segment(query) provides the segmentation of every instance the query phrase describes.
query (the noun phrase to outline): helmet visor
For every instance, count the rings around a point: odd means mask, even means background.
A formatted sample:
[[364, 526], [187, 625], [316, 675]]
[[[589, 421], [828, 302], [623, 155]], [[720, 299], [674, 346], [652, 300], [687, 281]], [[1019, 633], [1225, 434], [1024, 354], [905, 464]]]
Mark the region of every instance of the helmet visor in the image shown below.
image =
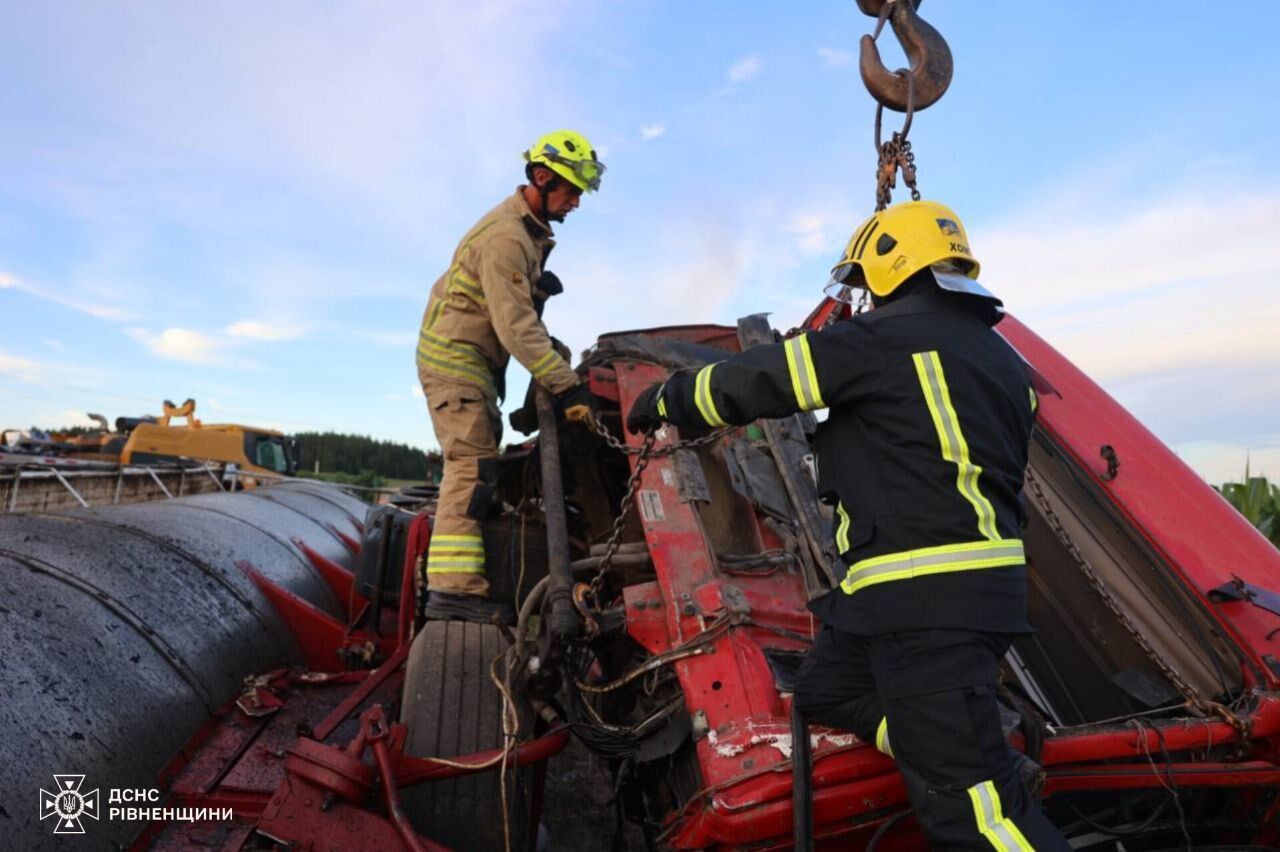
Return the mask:
[[606, 169], [605, 165], [593, 158], [587, 159], [565, 157], [556, 147], [550, 144], [546, 144], [541, 152], [549, 161], [569, 168], [581, 181], [588, 191], [597, 191], [600, 186], [602, 177]]
[[856, 262], [843, 262], [832, 268], [831, 277], [827, 285], [828, 289], [837, 286], [846, 286], [852, 288], [867, 288], [864, 272], [860, 264]]

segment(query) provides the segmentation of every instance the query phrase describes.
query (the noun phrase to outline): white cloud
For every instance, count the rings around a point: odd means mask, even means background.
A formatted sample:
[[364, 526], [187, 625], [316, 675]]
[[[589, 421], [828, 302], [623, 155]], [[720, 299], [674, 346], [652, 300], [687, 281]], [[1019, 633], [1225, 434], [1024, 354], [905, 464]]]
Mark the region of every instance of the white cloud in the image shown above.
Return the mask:
[[220, 348], [215, 340], [196, 330], [180, 328], [167, 328], [156, 335], [143, 328], [129, 328], [126, 333], [131, 337], [146, 345], [152, 352], [164, 358], [191, 363], [209, 365], [224, 362]]
[[0, 374], [25, 381], [32, 382], [38, 381], [42, 375], [41, 365], [30, 359], [18, 356], [10, 355], [0, 350]]
[[970, 234], [983, 265], [983, 280], [1018, 314], [1096, 378], [1112, 379], [1214, 364], [1280, 364], [1280, 307], [1271, 280], [1280, 263], [1280, 241], [1275, 240], [1273, 223], [1280, 217], [1280, 193], [1217, 196], [1188, 193], [1149, 201], [1145, 206], [1127, 211], [1112, 209], [1100, 215], [1097, 207], [1074, 213], [1049, 204]]
[[37, 415], [37, 420], [41, 425], [51, 427], [81, 427], [94, 428], [99, 425], [89, 418], [84, 411], [75, 409], [66, 409], [55, 415], [42, 413]]
[[853, 66], [857, 63], [857, 56], [851, 52], [830, 48], [819, 48], [817, 52], [824, 61], [825, 66], [829, 68], [841, 68]]
[[295, 326], [272, 324], [259, 321], [246, 319], [232, 324], [226, 327], [225, 331], [229, 336], [264, 341], [280, 341], [299, 337], [304, 331], [299, 327]]
[[666, 131], [665, 123], [660, 122], [656, 122], [651, 124], [641, 125], [639, 129], [642, 141], [648, 141], [662, 136]]
[[727, 78], [734, 83], [744, 83], [758, 75], [762, 67], [762, 62], [758, 54], [751, 54], [733, 63], [727, 71]]
[[44, 287], [31, 284], [20, 279], [11, 273], [0, 272], [0, 289], [13, 289], [43, 300], [101, 319], [113, 321], [121, 321], [131, 318], [133, 314], [120, 306], [85, 300], [74, 296], [69, 296]]
[[795, 237], [797, 249], [804, 255], [809, 256], [835, 253], [842, 235], [849, 227], [847, 221], [842, 218], [834, 222], [827, 212], [805, 212], [794, 215], [784, 226], [784, 230]]

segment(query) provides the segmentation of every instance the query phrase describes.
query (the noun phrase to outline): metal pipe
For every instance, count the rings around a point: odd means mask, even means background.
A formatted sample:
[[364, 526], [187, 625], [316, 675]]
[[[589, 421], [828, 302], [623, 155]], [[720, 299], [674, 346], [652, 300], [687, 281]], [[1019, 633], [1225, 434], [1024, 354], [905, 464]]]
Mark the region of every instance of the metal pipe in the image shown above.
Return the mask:
[[[647, 551], [642, 553], [618, 553], [611, 559], [610, 564], [615, 567], [641, 567], [650, 565], [652, 561], [651, 557]], [[591, 556], [571, 562], [569, 567], [574, 571], [594, 569], [598, 569], [604, 560], [604, 556]]]
[[540, 386], [537, 393], [537, 405], [543, 501], [546, 521], [549, 568], [547, 599], [549, 609], [548, 624], [552, 637], [559, 642], [567, 642], [576, 636], [580, 624], [572, 601], [573, 577], [570, 565], [570, 556], [561, 471], [555, 404], [551, 394]]

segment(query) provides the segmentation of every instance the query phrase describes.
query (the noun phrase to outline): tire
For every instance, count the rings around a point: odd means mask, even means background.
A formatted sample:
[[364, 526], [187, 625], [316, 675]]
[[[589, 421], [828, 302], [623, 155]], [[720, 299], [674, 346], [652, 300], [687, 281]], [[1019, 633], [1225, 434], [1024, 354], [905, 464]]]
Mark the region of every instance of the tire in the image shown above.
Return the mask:
[[[429, 621], [414, 639], [406, 667], [400, 719], [408, 727], [405, 754], [448, 758], [502, 747], [501, 695], [489, 676], [490, 662], [508, 646], [496, 626], [454, 621]], [[406, 810], [418, 833], [458, 850], [501, 850], [505, 847], [499, 770], [495, 769], [456, 778], [424, 783], [402, 791]], [[513, 796], [508, 776], [511, 849], [527, 849], [527, 822], [524, 791], [527, 772], [519, 770]]]

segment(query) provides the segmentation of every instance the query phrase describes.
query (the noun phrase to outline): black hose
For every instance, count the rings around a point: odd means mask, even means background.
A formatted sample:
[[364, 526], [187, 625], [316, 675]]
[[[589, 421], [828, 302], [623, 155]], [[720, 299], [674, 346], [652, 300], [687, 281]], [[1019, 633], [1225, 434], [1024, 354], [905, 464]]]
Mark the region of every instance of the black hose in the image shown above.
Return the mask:
[[794, 849], [798, 852], [811, 852], [813, 847], [812, 780], [812, 758], [807, 725], [793, 697], [791, 720], [793, 779], [793, 837]]
[[572, 601], [573, 577], [570, 567], [570, 556], [560, 459], [555, 403], [546, 388], [538, 387], [537, 404], [543, 501], [546, 520], [549, 564], [549, 582], [547, 591], [548, 621], [549, 632], [556, 642], [562, 645], [576, 638], [579, 628], [579, 619]]

